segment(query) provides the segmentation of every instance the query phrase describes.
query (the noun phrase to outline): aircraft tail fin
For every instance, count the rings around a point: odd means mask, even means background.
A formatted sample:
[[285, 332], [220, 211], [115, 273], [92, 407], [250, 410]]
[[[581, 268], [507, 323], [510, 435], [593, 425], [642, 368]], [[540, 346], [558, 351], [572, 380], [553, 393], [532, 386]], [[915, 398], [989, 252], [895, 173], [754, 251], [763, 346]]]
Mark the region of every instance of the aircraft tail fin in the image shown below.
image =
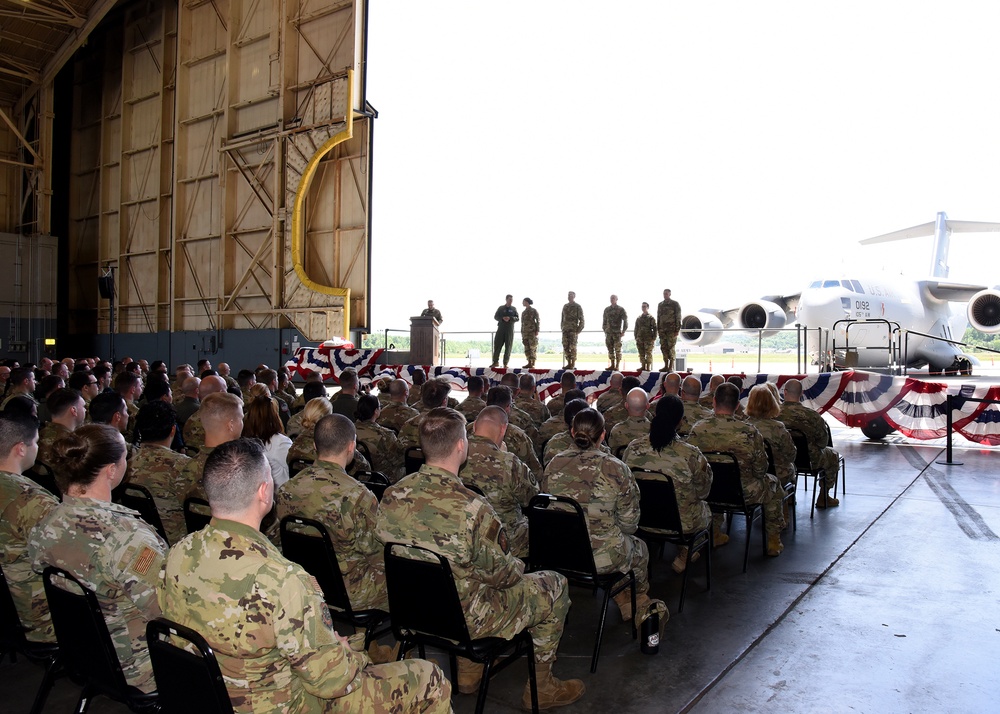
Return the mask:
[[952, 232], [1000, 232], [1000, 223], [990, 222], [959, 221], [949, 220], [945, 212], [939, 212], [934, 222], [928, 223], [862, 240], [860, 244], [867, 245], [923, 237], [931, 235], [935, 236], [930, 274], [932, 277], [947, 278], [949, 274], [948, 259], [950, 236]]

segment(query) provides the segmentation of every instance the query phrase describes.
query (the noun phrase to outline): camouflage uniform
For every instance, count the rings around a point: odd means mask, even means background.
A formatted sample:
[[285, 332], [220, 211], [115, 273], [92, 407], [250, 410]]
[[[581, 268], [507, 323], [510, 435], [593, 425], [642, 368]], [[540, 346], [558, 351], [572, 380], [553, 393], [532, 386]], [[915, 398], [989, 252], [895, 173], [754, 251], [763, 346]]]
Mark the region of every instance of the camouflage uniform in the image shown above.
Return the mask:
[[433, 317], [439, 323], [443, 322], [442, 313], [436, 308], [425, 308], [420, 315], [422, 317]]
[[480, 488], [506, 529], [511, 552], [517, 557], [526, 558], [528, 550], [528, 521], [521, 509], [540, 489], [533, 473], [514, 455], [501, 450], [489, 439], [473, 435], [469, 440], [468, 459], [461, 469], [459, 475], [463, 482]]
[[344, 394], [342, 391], [336, 398], [331, 401], [333, 414], [338, 414], [348, 417], [353, 423], [356, 419], [357, 404], [359, 399], [358, 396], [351, 394]]
[[126, 401], [126, 405], [128, 416], [127, 428], [123, 435], [127, 444], [132, 444], [135, 442], [135, 430], [136, 420], [139, 410], [139, 406], [133, 401]]
[[652, 315], [648, 314], [641, 314], [636, 320], [634, 327], [634, 335], [640, 359], [640, 371], [648, 371], [652, 370], [652, 352], [657, 336], [657, 326], [656, 319]]
[[411, 406], [418, 405], [421, 401], [421, 394], [423, 385], [417, 385], [413, 384], [410, 387], [407, 399], [407, 404]]
[[706, 409], [697, 401], [693, 401], [683, 400], [683, 410], [684, 414], [677, 427], [677, 434], [683, 437], [687, 437], [690, 433], [693, 426], [699, 421], [713, 415], [713, 411]]
[[405, 404], [393, 402], [383, 408], [377, 421], [379, 425], [392, 429], [398, 433], [407, 420], [419, 414], [418, 410]]
[[546, 467], [543, 482], [543, 490], [551, 494], [571, 497], [579, 503], [585, 513], [593, 550], [596, 568], [599, 573], [626, 572], [631, 569], [635, 576], [637, 595], [648, 592], [648, 549], [645, 543], [635, 536], [639, 519], [640, 493], [630, 470], [623, 462], [602, 452], [599, 448], [580, 449], [576, 444], [555, 456]]
[[278, 520], [290, 515], [297, 515], [320, 521], [325, 525], [330, 535], [353, 609], [388, 609], [382, 548], [375, 535], [377, 500], [369, 490], [347, 474], [339, 464], [320, 460], [278, 489], [275, 496]]
[[535, 395], [522, 393], [515, 397], [514, 405], [530, 417], [536, 429], [551, 416], [548, 407], [540, 400]]
[[566, 578], [550, 570], [524, 574], [524, 563], [510, 553], [502, 523], [490, 505], [481, 497], [464, 487], [457, 476], [444, 469], [425, 465], [385, 492], [378, 513], [378, 536], [383, 543], [396, 542], [428, 548], [449, 560], [471, 636], [510, 638], [527, 626], [533, 637], [535, 660], [544, 663], [554, 663], [570, 602]]
[[540, 329], [540, 321], [538, 311], [534, 308], [528, 305], [521, 314], [521, 329], [522, 341], [527, 362], [527, 367], [531, 368], [535, 366], [538, 341], [538, 336]]
[[287, 459], [288, 463], [298, 459], [309, 461], [316, 461], [316, 450], [314, 438], [315, 424], [311, 427], [303, 430], [294, 440], [287, 454]]
[[613, 407], [604, 413], [606, 438], [610, 438], [610, 435], [616, 426], [626, 421], [629, 417], [626, 405], [623, 399], [617, 406]]
[[193, 413], [186, 421], [183, 428], [183, 440], [186, 447], [200, 448], [205, 444], [205, 430], [202, 422], [200, 410]]
[[190, 489], [187, 494], [181, 494], [181, 501], [188, 497], [195, 497], [208, 500], [202, 485], [202, 479], [205, 463], [215, 447], [208, 447], [204, 445], [199, 448], [198, 454], [190, 459], [185, 465], [182, 480], [187, 483], [191, 484]]
[[533, 441], [523, 430], [513, 423], [509, 423], [506, 434], [504, 439], [504, 443], [508, 451], [516, 456], [534, 473], [541, 473], [542, 469]]
[[782, 506], [783, 492], [779, 489], [777, 477], [767, 473], [767, 460], [763, 437], [754, 427], [730, 415], [713, 415], [694, 424], [687, 442], [704, 452], [723, 451], [732, 453], [738, 461], [743, 489], [747, 503], [763, 503], [765, 532], [770, 536], [777, 536], [784, 525]]
[[18, 474], [0, 471], [0, 559], [6, 580], [27, 638], [31, 642], [56, 642], [41, 578], [32, 569], [32, 563], [28, 557], [28, 543], [30, 532], [58, 503], [57, 499], [48, 491], [29, 478]]
[[[706, 459], [697, 448], [676, 439], [658, 452], [653, 449], [648, 439], [634, 440], [625, 451], [624, 460], [631, 469], [645, 469], [662, 473], [673, 482], [683, 530], [688, 533], [705, 528], [710, 524], [712, 516], [711, 511], [705, 499], [710, 492], [712, 481], [712, 472]], [[660, 479], [658, 475], [638, 474], [633, 471], [637, 478]]]
[[23, 396], [35, 403], [36, 409], [41, 406], [38, 400], [33, 395], [31, 392], [21, 393], [22, 394], [11, 393], [6, 396], [0, 404], [0, 411], [4, 411], [11, 400], [19, 396]]
[[776, 419], [747, 417], [747, 422], [757, 428], [770, 448], [774, 463], [775, 474], [783, 486], [795, 483], [796, 477], [795, 461], [796, 453], [795, 446], [790, 434], [784, 424]]
[[145, 692], [153, 691], [155, 687], [145, 636], [146, 622], [161, 615], [156, 596], [156, 590], [167, 545], [139, 516], [137, 512], [120, 505], [95, 499], [65, 496], [63, 502], [51, 510], [30, 535], [29, 552], [35, 571], [41, 573], [48, 564], [65, 569], [97, 596], [127, 682]]
[[191, 459], [166, 447], [144, 443], [130, 463], [127, 482], [146, 487], [152, 495], [159, 515], [168, 539], [171, 544], [178, 542], [187, 532], [183, 514], [182, 500], [194, 485], [186, 468]]
[[672, 299], [665, 299], [658, 304], [657, 311], [657, 328], [665, 367], [668, 372], [674, 368], [676, 338], [680, 330], [682, 313], [680, 304]]
[[382, 473], [394, 483], [404, 476], [404, 455], [402, 445], [397, 436], [392, 430], [370, 421], [356, 421], [356, 440], [365, 444], [371, 453], [373, 469]]
[[777, 420], [783, 423], [787, 429], [795, 429], [802, 432], [808, 442], [811, 464], [816, 468], [823, 468], [826, 474], [826, 489], [835, 490], [839, 473], [839, 453], [828, 445], [829, 439], [826, 424], [822, 416], [800, 402], [791, 402], [787, 401], [782, 404]]
[[630, 417], [613, 427], [607, 441], [612, 454], [618, 455], [620, 449], [629, 445], [633, 440], [646, 438], [648, 442], [650, 426], [650, 421], [643, 416], [639, 417]]
[[210, 525], [180, 541], [169, 553], [159, 599], [165, 616], [202, 634], [215, 651], [235, 712], [259, 714], [298, 714], [328, 712], [450, 711], [450, 686], [437, 666], [419, 659], [372, 667], [366, 653], [353, 651], [347, 641], [335, 633], [331, 618], [316, 581], [299, 566], [289, 561], [257, 530], [247, 525], [214, 518]]
[[[543, 463], [546, 468], [550, 461], [558, 454], [574, 446], [573, 439], [568, 429], [564, 429], [563, 431], [553, 436], [546, 444], [543, 456]], [[602, 443], [600, 446], [601, 451], [610, 456], [614, 456], [606, 444]]]
[[622, 334], [627, 330], [627, 313], [621, 305], [610, 305], [604, 309], [602, 326], [605, 336], [611, 369], [618, 369], [621, 361]]
[[39, 433], [38, 446], [36, 461], [51, 467], [53, 464], [53, 459], [54, 453], [53, 446], [56, 441], [72, 433], [68, 428], [54, 422], [50, 422], [42, 426]]
[[399, 432], [398, 437], [404, 452], [411, 447], [420, 447], [419, 431], [419, 427], [424, 418], [424, 414], [421, 413], [405, 422]]
[[560, 394], [550, 399], [546, 404], [547, 408], [549, 409], [550, 417], [561, 417], [565, 404], [565, 397], [561, 392]]
[[576, 363], [578, 334], [583, 331], [585, 324], [582, 307], [577, 303], [568, 303], [562, 308], [561, 326], [563, 349], [567, 369], [574, 369]]
[[524, 432], [527, 437], [533, 444], [537, 441], [538, 435], [538, 426], [529, 414], [512, 403], [508, 416], [508, 423], [517, 427]]
[[625, 398], [620, 389], [607, 389], [596, 401], [595, 408], [603, 414], [612, 408], [622, 403]]
[[473, 422], [481, 411], [487, 406], [485, 401], [479, 397], [468, 397], [455, 409], [463, 414], [468, 422]]
[[538, 442], [544, 451], [547, 444], [556, 434], [566, 431], [567, 426], [561, 413], [558, 415], [554, 415], [544, 422], [539, 430]]

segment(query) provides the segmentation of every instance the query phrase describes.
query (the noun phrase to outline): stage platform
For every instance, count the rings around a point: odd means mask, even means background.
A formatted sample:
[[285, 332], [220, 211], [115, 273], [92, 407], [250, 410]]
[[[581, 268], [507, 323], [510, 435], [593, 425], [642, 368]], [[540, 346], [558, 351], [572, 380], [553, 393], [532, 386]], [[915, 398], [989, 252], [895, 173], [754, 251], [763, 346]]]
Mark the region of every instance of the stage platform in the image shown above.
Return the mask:
[[[969, 445], [955, 452], [964, 465], [948, 467], [936, 463], [944, 455], [940, 443], [894, 437], [879, 443], [866, 440], [859, 431], [833, 423], [834, 443], [847, 460], [847, 492], [838, 508], [818, 512], [811, 521], [806, 497], [800, 499], [798, 529], [784, 534], [785, 552], [778, 558], [763, 557], [756, 527], [748, 572], [741, 573], [744, 524], [734, 523], [732, 542], [714, 553], [713, 590], [705, 592], [703, 566], [694, 565], [683, 614], [676, 614], [681, 578], [670, 569], [671, 549], [655, 566], [650, 594], [665, 601], [672, 612], [657, 656], [644, 656], [615, 612], [611, 613], [597, 673], [588, 672], [599, 599], [585, 589], [571, 588], [573, 606], [556, 667], [558, 676], [583, 678], [589, 690], [579, 703], [562, 711], [605, 714], [684, 712], [978, 712], [995, 710], [996, 663], [1000, 657], [1000, 634], [995, 605], [1000, 587], [1000, 484], [995, 453]], [[28, 712], [42, 669], [23, 661], [0, 664], [0, 709], [13, 714]], [[492, 682], [486, 712], [517, 712], [527, 666], [517, 663]], [[57, 683], [46, 712], [70, 712], [80, 690], [65, 678]], [[127, 708], [98, 697], [89, 710], [94, 714], [125, 713]], [[455, 711], [462, 714], [474, 712], [475, 696], [455, 696]]]

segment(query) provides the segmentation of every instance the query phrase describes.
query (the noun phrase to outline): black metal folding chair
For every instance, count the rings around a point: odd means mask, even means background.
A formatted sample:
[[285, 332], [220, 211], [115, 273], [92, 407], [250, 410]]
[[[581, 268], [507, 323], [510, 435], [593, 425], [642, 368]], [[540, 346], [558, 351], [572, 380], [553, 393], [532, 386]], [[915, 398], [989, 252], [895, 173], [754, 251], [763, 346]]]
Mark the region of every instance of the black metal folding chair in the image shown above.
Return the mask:
[[207, 500], [196, 497], [187, 497], [183, 503], [183, 510], [186, 529], [189, 534], [200, 530], [209, 524], [211, 520], [211, 512], [209, 504]]
[[13, 663], [19, 653], [30, 661], [43, 666], [45, 671], [31, 710], [31, 714], [38, 714], [43, 711], [48, 694], [56, 677], [60, 674], [59, 657], [59, 648], [57, 644], [28, 641], [26, 634], [26, 630], [21, 621], [3, 569], [0, 567], [0, 661], [9, 654]]
[[212, 648], [200, 634], [165, 618], [157, 618], [147, 623], [146, 631], [151, 661], [158, 689], [162, 709], [168, 712], [198, 712], [202, 714], [233, 714], [233, 708], [220, 668]]
[[765, 555], [767, 551], [767, 540], [766, 531], [763, 527], [763, 504], [747, 502], [742, 485], [739, 463], [733, 453], [706, 451], [704, 455], [710, 463], [713, 473], [712, 487], [706, 500], [714, 513], [726, 514], [727, 520], [727, 535], [731, 530], [733, 514], [739, 513], [744, 515], [746, 520], [746, 540], [743, 567], [743, 573], [747, 571], [753, 523], [759, 517], [762, 522], [761, 529], [763, 550]]
[[131, 509], [139, 512], [141, 518], [156, 530], [159, 535], [169, 544], [167, 536], [152, 495], [148, 489], [140, 484], [122, 483], [112, 492], [112, 501]]
[[421, 448], [417, 446], [412, 446], [406, 449], [404, 456], [404, 468], [406, 475], [416, 472], [425, 462], [424, 454]]
[[[820, 488], [825, 493], [825, 487], [827, 479], [825, 469], [812, 466], [807, 437], [800, 431], [793, 428], [788, 429], [796, 448], [795, 466], [797, 474], [813, 479], [813, 491], [810, 510], [810, 519], [814, 517], [816, 499]], [[804, 486], [808, 496], [808, 481], [804, 481]]]

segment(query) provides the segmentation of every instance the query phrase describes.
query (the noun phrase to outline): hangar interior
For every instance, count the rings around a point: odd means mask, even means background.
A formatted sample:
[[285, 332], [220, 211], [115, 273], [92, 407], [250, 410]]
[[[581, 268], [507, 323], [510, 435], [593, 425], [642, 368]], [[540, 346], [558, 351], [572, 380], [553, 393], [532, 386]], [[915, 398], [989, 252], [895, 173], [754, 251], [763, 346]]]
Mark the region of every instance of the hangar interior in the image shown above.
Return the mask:
[[[0, 3], [0, 246], [9, 279], [0, 281], [0, 356], [35, 362], [43, 354], [157, 356], [171, 363], [230, 353], [243, 362], [277, 363], [298, 343], [355, 335], [369, 325], [371, 179], [374, 111], [365, 98], [366, 5], [363, 0], [37, 0]], [[111, 298], [100, 277], [115, 287]]]

